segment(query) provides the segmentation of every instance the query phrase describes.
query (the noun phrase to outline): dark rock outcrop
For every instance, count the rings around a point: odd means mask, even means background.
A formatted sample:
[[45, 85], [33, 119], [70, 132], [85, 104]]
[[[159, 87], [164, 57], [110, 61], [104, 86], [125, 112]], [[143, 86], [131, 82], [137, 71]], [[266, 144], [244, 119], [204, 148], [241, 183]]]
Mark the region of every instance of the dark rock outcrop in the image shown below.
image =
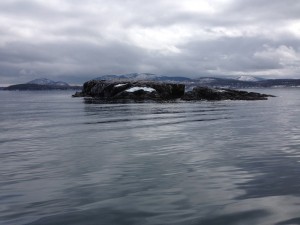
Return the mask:
[[210, 101], [229, 100], [267, 100], [268, 97], [275, 97], [271, 95], [262, 94], [254, 92], [250, 92], [237, 90], [227, 89], [216, 89], [205, 87], [196, 87], [191, 91], [187, 92], [182, 98], [184, 100], [190, 101], [195, 100], [206, 100]]
[[169, 100], [179, 98], [184, 95], [185, 86], [182, 84], [172, 84], [153, 82], [142, 81], [134, 82], [124, 82], [102, 81], [92, 80], [85, 83], [84, 84], [82, 92], [78, 92], [72, 97], [92, 97], [100, 99], [109, 100], [129, 99], [138, 100]]
[[191, 91], [185, 92], [185, 85], [181, 84], [153, 82], [154, 81], [116, 81], [92, 80], [84, 83], [82, 92], [76, 92], [72, 97], [90, 97], [88, 101], [91, 102], [95, 102], [95, 100], [99, 100], [101, 102], [117, 102], [129, 100], [132, 101], [142, 101], [146, 100], [165, 101], [179, 99], [188, 101], [205, 100], [211, 101], [228, 100], [265, 100], [269, 97], [273, 97], [274, 96], [258, 93], [227, 89], [217, 89], [205, 87], [196, 87]]

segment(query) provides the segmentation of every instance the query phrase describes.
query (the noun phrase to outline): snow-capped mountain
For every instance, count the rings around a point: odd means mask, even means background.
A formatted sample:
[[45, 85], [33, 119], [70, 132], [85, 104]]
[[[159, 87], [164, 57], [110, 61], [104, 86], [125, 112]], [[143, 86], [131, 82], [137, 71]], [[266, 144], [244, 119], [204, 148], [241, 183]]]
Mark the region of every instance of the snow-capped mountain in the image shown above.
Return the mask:
[[135, 81], [133, 80], [139, 81], [141, 80], [146, 81], [144, 80], [153, 81], [174, 82], [182, 82], [189, 81], [193, 80], [191, 78], [183, 77], [173, 77], [159, 75], [148, 73], [130, 73], [132, 74], [114, 75], [106, 75], [96, 78], [96, 80], [128, 80]]
[[243, 76], [239, 76], [234, 78], [235, 80], [244, 81], [249, 81], [254, 82], [259, 81], [264, 79], [252, 76], [246, 75], [241, 75]]
[[149, 73], [130, 73], [132, 74], [115, 75], [106, 75], [96, 78], [96, 80], [121, 80], [125, 79], [132, 80], [154, 80], [158, 77], [160, 77], [161, 76]]
[[73, 86], [68, 84], [68, 83], [60, 81], [54, 81], [44, 78], [40, 78], [42, 79], [37, 79], [30, 81], [26, 83], [17, 84], [6, 87], [4, 90], [79, 90], [83, 87], [81, 86]]
[[286, 87], [293, 86], [300, 86], [300, 79], [266, 79], [259, 77], [251, 76], [247, 75], [235, 76], [233, 75], [220, 77], [206, 77], [190, 78], [182, 76], [180, 77], [174, 76], [170, 76], [157, 75], [149, 73], [130, 73], [132, 74], [114, 75], [107, 75], [96, 78], [96, 80], [112, 80], [119, 81], [117, 80], [132, 81], [154, 81], [170, 83], [182, 83], [186, 85], [186, 90], [196, 86], [216, 87], [229, 88], [252, 88], [263, 87], [286, 86]]
[[161, 76], [149, 73], [134, 73], [126, 75], [123, 76], [130, 78], [128, 79], [143, 80], [154, 80], [158, 77], [159, 77]]
[[28, 82], [27, 84], [34, 84], [41, 85], [56, 86], [69, 86], [69, 84], [65, 82], [59, 81], [54, 81], [44, 78], [39, 78], [41, 79], [36, 79]]

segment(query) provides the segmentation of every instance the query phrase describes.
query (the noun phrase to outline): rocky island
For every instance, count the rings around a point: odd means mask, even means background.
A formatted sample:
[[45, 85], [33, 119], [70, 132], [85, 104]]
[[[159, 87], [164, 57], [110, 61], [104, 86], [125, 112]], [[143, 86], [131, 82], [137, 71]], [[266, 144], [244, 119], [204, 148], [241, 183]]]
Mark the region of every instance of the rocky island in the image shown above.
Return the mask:
[[83, 88], [81, 92], [76, 92], [72, 97], [87, 97], [86, 99], [91, 102], [97, 101], [101, 103], [127, 101], [167, 101], [178, 100], [191, 101], [206, 100], [210, 101], [229, 100], [267, 100], [269, 96], [270, 98], [275, 96], [251, 92], [220, 88], [213, 88], [197, 86], [189, 91], [185, 91], [185, 84], [159, 82], [153, 81], [118, 81], [96, 80], [92, 80], [84, 83]]

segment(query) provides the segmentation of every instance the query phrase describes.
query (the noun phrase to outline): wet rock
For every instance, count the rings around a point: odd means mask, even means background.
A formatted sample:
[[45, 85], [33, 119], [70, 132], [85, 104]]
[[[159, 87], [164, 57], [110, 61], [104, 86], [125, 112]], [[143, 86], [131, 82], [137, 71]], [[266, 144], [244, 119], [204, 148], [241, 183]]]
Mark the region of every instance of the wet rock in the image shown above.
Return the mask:
[[83, 92], [76, 92], [76, 93], [71, 96], [74, 97], [83, 97], [85, 96], [81, 93]]
[[195, 87], [193, 90], [186, 93], [183, 95], [182, 100], [192, 101], [193, 100], [206, 100], [210, 101], [231, 100], [267, 100], [269, 96], [270, 97], [275, 97], [271, 95], [262, 94], [254, 92], [250, 92], [237, 90], [227, 89], [217, 89], [205, 87]]
[[84, 84], [82, 92], [74, 94], [73, 97], [91, 97], [109, 100], [127, 99], [144, 100], [149, 100], [147, 99], [156, 100], [169, 100], [179, 98], [184, 95], [185, 86], [182, 84], [173, 84], [153, 82], [144, 81], [132, 82], [119, 82], [103, 81], [93, 80], [87, 82]]
[[114, 81], [94, 80], [84, 83], [82, 92], [76, 92], [72, 97], [90, 97], [87, 101], [93, 102], [97, 101], [104, 102], [121, 102], [126, 100], [131, 101], [143, 101], [147, 100], [158, 101], [166, 101], [178, 99], [189, 101], [207, 100], [208, 101], [233, 100], [265, 100], [269, 97], [273, 97], [274, 96], [258, 93], [227, 89], [220, 89], [196, 86], [192, 91], [185, 92], [185, 85], [181, 84], [174, 84], [149, 81]]

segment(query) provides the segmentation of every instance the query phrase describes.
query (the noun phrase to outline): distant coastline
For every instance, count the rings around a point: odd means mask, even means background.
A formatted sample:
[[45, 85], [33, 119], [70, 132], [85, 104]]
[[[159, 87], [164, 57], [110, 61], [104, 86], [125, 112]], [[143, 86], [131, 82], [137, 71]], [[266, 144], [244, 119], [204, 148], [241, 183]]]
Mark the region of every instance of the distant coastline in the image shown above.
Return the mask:
[[205, 77], [191, 78], [183, 76], [167, 76], [145, 73], [130, 73], [132, 74], [110, 75], [106, 75], [95, 78], [94, 80], [119, 81], [153, 81], [157, 82], [178, 83], [184, 84], [191, 89], [196, 86], [202, 86], [214, 88], [231, 88], [235, 89], [256, 88], [262, 88], [285, 87], [300, 87], [300, 79], [267, 79], [260, 77], [252, 76], [248, 75], [238, 76], [211, 77]]
[[[110, 75], [106, 75], [94, 78], [94, 80], [117, 81], [126, 81], [130, 82], [137, 81], [150, 81], [164, 83], [171, 83], [184, 84], [187, 89], [192, 89], [197, 86], [200, 86], [214, 88], [229, 88], [236, 89], [259, 88], [272, 88], [295, 87], [300, 87], [300, 79], [266, 79], [258, 77], [249, 76], [245, 76], [233, 77], [232, 76], [226, 77], [206, 77], [192, 78], [181, 76], [168, 76], [158, 75], [147, 73], [130, 73], [132, 74]], [[81, 90], [83, 86], [79, 85], [71, 85], [65, 82], [61, 81], [53, 81], [45, 78], [41, 78], [30, 81], [26, 83], [16, 84], [5, 87], [0, 87], [0, 90], [18, 90], [22, 91], [35, 90]]]
[[81, 90], [82, 88], [82, 86], [54, 86], [48, 85], [30, 84], [18, 84], [16, 85], [12, 85], [7, 87], [1, 88], [0, 89], [1, 90], [13, 91], [16, 90], [22, 91], [39, 90], [75, 90]]
[[20, 84], [11, 85], [7, 87], [1, 87], [0, 90], [6, 90], [10, 91], [17, 90], [22, 91], [39, 90], [81, 90], [82, 88], [82, 86], [69, 85], [68, 83], [60, 81], [54, 81], [44, 78], [40, 78], [42, 79], [37, 79], [30, 81], [26, 83]]

